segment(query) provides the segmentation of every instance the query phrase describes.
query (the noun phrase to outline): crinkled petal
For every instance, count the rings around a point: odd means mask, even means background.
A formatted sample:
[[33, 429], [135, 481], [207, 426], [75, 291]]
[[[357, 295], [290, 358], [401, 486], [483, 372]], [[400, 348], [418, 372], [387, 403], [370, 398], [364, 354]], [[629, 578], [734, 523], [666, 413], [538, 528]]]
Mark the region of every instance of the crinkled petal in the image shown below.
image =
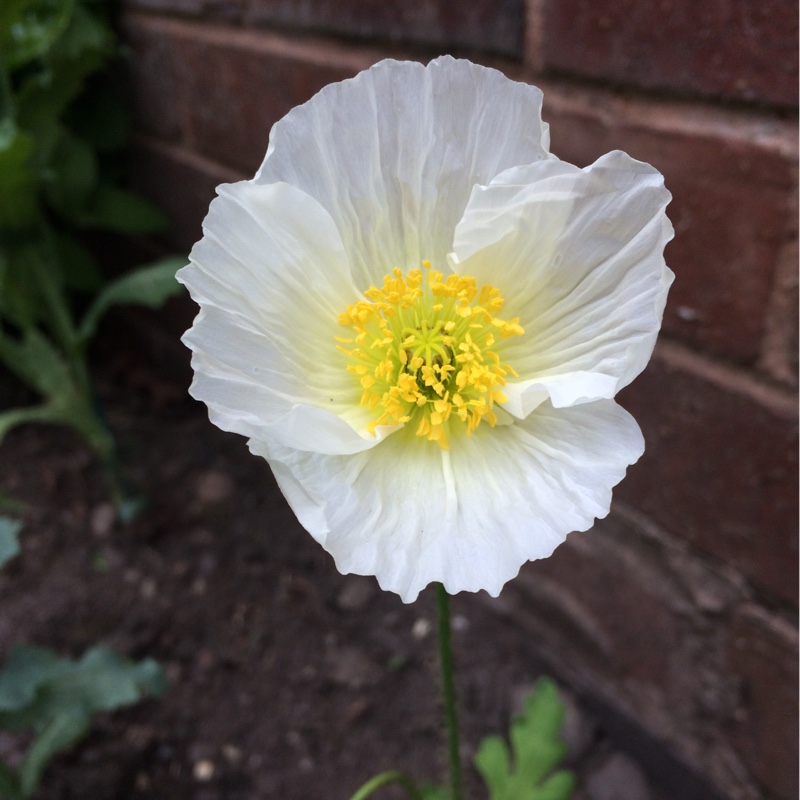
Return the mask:
[[663, 251], [673, 232], [664, 210], [671, 197], [656, 169], [617, 151], [607, 154], [584, 170], [555, 159], [513, 168], [497, 176], [489, 185], [476, 187], [455, 235], [453, 260], [461, 272], [498, 286], [506, 299], [501, 317], [519, 317], [526, 334], [503, 341], [497, 349], [503, 359], [521, 375], [503, 389], [509, 399], [504, 408], [521, 418], [549, 398], [557, 408], [612, 397], [642, 371], [653, 350], [673, 274], [665, 265]]
[[355, 283], [363, 292], [395, 267], [412, 268], [425, 258], [444, 269], [454, 233], [475, 184], [488, 184], [501, 170], [546, 158], [549, 143], [548, 126], [541, 121], [541, 92], [538, 88], [509, 80], [498, 71], [446, 56], [432, 61], [427, 67], [415, 62], [384, 61], [350, 80], [327, 86], [304, 105], [294, 109], [272, 128], [268, 154], [255, 180], [264, 183], [286, 181], [312, 196], [328, 211], [341, 235], [350, 258]]
[[335, 337], [343, 333], [337, 317], [356, 296], [342, 242], [328, 213], [312, 198], [289, 184], [260, 185], [249, 181], [221, 186], [204, 223], [204, 238], [191, 250], [191, 263], [178, 274], [202, 309], [183, 340], [193, 351], [192, 364], [195, 374], [191, 394], [208, 405], [211, 420], [221, 428], [251, 437], [272, 437], [287, 446], [327, 453], [350, 453], [376, 445], [385, 431], [374, 437], [364, 429], [369, 416], [359, 406], [358, 386], [345, 368], [345, 358], [335, 350]]
[[643, 440], [637, 424], [629, 414], [612, 401], [604, 400], [560, 410], [544, 402], [524, 420], [502, 427], [481, 426], [470, 436], [452, 436], [449, 452], [416, 437], [407, 426], [373, 449], [349, 456], [328, 456], [292, 450], [270, 442], [250, 440], [251, 451], [268, 459], [279, 484], [301, 523], [332, 556], [341, 572], [376, 576], [382, 588], [398, 593], [405, 602], [412, 602], [428, 583], [441, 580], [449, 593], [484, 589], [495, 597], [525, 561], [549, 556], [572, 530], [585, 530], [609, 511], [612, 490], [643, 451]]

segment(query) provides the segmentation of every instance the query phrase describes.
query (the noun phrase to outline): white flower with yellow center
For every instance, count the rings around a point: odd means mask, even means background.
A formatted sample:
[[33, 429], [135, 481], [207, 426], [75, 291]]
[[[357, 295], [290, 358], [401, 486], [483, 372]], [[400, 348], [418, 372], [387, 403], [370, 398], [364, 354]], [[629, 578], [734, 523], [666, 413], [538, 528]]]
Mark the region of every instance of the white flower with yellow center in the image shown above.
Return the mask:
[[659, 172], [617, 150], [582, 170], [548, 154], [548, 126], [541, 121], [541, 91], [489, 69], [445, 56], [428, 64], [385, 61], [348, 81], [329, 86], [274, 126], [265, 160], [254, 180], [219, 187], [190, 262], [178, 275], [202, 309], [184, 340], [193, 351], [193, 396], [205, 402], [215, 425], [248, 436], [251, 451], [267, 459], [285, 496], [305, 528], [333, 556], [340, 571], [374, 576], [408, 603], [431, 581], [441, 581], [450, 593], [483, 589], [495, 596], [525, 561], [548, 556], [570, 531], [586, 530], [609, 511], [612, 488], [643, 452], [643, 437], [632, 418], [612, 398], [644, 369], [654, 346], [672, 276], [662, 256], [673, 231], [664, 210], [670, 198]]

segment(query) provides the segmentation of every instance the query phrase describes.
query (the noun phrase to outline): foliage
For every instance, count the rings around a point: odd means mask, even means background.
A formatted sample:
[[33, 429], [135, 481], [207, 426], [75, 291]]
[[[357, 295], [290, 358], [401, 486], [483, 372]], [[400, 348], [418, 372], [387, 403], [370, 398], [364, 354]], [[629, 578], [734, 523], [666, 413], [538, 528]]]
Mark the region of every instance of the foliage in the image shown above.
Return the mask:
[[[63, 658], [44, 648], [17, 644], [11, 649], [0, 675], [0, 731], [32, 733], [32, 740], [20, 765], [16, 769], [0, 761], [0, 800], [24, 800], [34, 792], [49, 761], [59, 752], [73, 745], [89, 732], [93, 713], [110, 711], [135, 703], [145, 695], [160, 696], [166, 690], [166, 681], [161, 667], [149, 658], [136, 664], [106, 647], [98, 646], [91, 648], [78, 660]], [[19, 553], [17, 538], [22, 523], [0, 515], [0, 567]]]
[[18, 541], [18, 535], [21, 528], [21, 523], [5, 516], [0, 516], [0, 567], [19, 554], [20, 549]]
[[135, 663], [104, 647], [93, 647], [78, 660], [62, 658], [45, 648], [17, 645], [11, 651], [0, 677], [0, 729], [16, 732], [31, 731], [34, 737], [18, 770], [0, 764], [0, 796], [12, 800], [29, 797], [35, 789], [48, 762], [60, 751], [70, 747], [90, 731], [92, 714], [101, 711], [110, 711], [136, 702], [145, 694], [160, 696], [167, 686], [161, 668], [150, 659]]
[[[575, 784], [574, 774], [567, 770], [555, 771], [566, 755], [566, 748], [560, 736], [564, 718], [564, 707], [554, 680], [542, 676], [525, 702], [523, 714], [512, 722], [510, 736], [513, 753], [513, 765], [505, 741], [499, 736], [486, 737], [480, 744], [474, 761], [489, 790], [489, 800], [570, 800]], [[410, 800], [450, 800], [450, 796], [445, 789], [429, 784], [417, 786], [403, 773], [391, 771], [377, 776], [363, 785], [350, 800], [364, 800], [380, 788], [391, 783], [399, 784], [405, 791]]]
[[[186, 260], [166, 258], [103, 286], [102, 273], [83, 240], [88, 231], [101, 230], [127, 234], [150, 234], [164, 227], [165, 216], [145, 199], [123, 188], [120, 154], [130, 135], [130, 119], [120, 86], [118, 49], [104, 0], [3, 0], [0, 4], [0, 360], [44, 399], [40, 405], [0, 412], [0, 442], [10, 427], [31, 421], [67, 424], [78, 430], [104, 460], [112, 459], [113, 441], [96, 406], [86, 364], [86, 346], [104, 312], [115, 303], [141, 303], [155, 308], [179, 289], [173, 274]], [[74, 311], [78, 307], [86, 309], [80, 317]]]
[[555, 771], [567, 752], [560, 735], [565, 710], [558, 696], [556, 684], [548, 678], [540, 678], [533, 693], [527, 698], [522, 716], [512, 722], [510, 738], [513, 755], [513, 764], [506, 743], [499, 736], [488, 737], [482, 741], [475, 759], [475, 764], [489, 789], [491, 800], [569, 800], [574, 786], [574, 775], [568, 771]]

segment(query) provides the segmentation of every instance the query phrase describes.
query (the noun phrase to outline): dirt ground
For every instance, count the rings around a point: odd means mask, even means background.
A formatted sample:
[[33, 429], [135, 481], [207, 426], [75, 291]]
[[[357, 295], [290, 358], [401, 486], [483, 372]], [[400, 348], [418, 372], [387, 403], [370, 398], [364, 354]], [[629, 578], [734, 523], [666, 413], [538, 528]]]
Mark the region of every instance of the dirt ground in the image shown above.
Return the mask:
[[[369, 777], [389, 767], [406, 770], [418, 779], [442, 783], [446, 760], [439, 708], [433, 593], [430, 587], [413, 606], [379, 590], [374, 579], [339, 575], [330, 558], [299, 526], [276, 487], [267, 464], [249, 454], [243, 438], [218, 431], [208, 422], [205, 408], [188, 398], [188, 352], [147, 315], [132, 315], [107, 328], [94, 356], [99, 395], [122, 450], [128, 477], [149, 504], [128, 526], [115, 521], [98, 464], [78, 437], [64, 429], [30, 426], [11, 432], [0, 450], [0, 491], [24, 503], [21, 555], [0, 572], [0, 654], [16, 641], [44, 645], [73, 656], [102, 641], [134, 658], [153, 657], [165, 667], [171, 686], [166, 696], [99, 718], [90, 737], [51, 764], [37, 797], [43, 800], [239, 800], [328, 798], [346, 800]], [[453, 602], [454, 641], [465, 758], [470, 758], [482, 736], [507, 730], [509, 715], [541, 671], [533, 648], [509, 619], [491, 611], [484, 597], [460, 595]], [[570, 707], [568, 740], [582, 783], [579, 798], [645, 800], [662, 797], [632, 762], [621, 755], [574, 702]], [[0, 754], [14, 761], [23, 743], [2, 734]], [[25, 396], [2, 376], [1, 405]], [[467, 775], [471, 798], [485, 797], [474, 772]], [[403, 796], [391, 788], [374, 796], [389, 799]]]

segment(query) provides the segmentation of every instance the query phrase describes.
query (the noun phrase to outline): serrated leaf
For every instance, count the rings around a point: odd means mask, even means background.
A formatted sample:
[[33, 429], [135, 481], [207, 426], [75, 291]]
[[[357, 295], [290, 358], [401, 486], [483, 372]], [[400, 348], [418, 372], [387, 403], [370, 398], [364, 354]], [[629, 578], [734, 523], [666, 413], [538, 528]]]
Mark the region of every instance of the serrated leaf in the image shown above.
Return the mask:
[[0, 516], [0, 567], [19, 554], [20, 550], [18, 535], [22, 527], [22, 522], [4, 516]]
[[85, 315], [79, 330], [79, 340], [85, 342], [93, 335], [100, 319], [112, 305], [133, 304], [154, 308], [160, 307], [168, 298], [180, 292], [181, 288], [175, 278], [175, 273], [188, 262], [186, 258], [172, 256], [157, 261], [128, 273], [108, 284], [97, 296]]
[[482, 742], [475, 758], [475, 764], [490, 792], [490, 800], [569, 800], [574, 786], [574, 776], [568, 771], [553, 772], [566, 755], [566, 749], [560, 735], [564, 712], [555, 683], [551, 679], [541, 678], [526, 701], [523, 715], [512, 723], [510, 735], [512, 753], [500, 737], [489, 737]]

